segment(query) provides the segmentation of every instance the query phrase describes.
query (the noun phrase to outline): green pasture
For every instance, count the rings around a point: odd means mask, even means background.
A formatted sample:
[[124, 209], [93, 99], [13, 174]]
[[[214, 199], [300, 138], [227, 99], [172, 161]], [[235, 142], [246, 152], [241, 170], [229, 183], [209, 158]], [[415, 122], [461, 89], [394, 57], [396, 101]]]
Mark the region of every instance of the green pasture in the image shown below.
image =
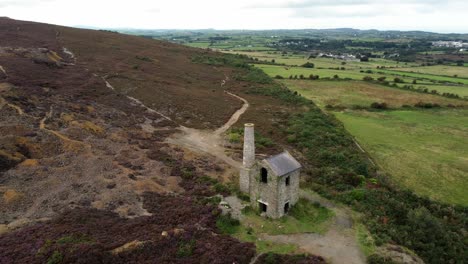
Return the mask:
[[434, 90], [438, 91], [440, 93], [449, 93], [456, 94], [463, 98], [467, 98], [468, 100], [468, 85], [450, 85], [452, 86], [446, 85], [414, 85], [414, 87], [418, 89], [422, 89], [427, 88], [429, 91]]
[[378, 69], [379, 72], [381, 72], [394, 76], [404, 76], [404, 78], [414, 78], [420, 80], [423, 82], [431, 81], [436, 82], [441, 82], [458, 83], [468, 85], [468, 79], [452, 77], [438, 75], [428, 74], [419, 73], [407, 72], [393, 69], [389, 70], [385, 69]]
[[342, 81], [298, 80], [281, 80], [289, 89], [296, 91], [305, 97], [314, 101], [319, 107], [323, 108], [327, 105], [331, 105], [335, 107], [343, 107], [347, 108], [360, 107], [369, 107], [373, 102], [387, 103], [390, 108], [399, 108], [405, 105], [414, 106], [417, 102], [432, 103], [436, 103], [442, 106], [450, 105], [463, 106], [468, 106], [468, 102], [458, 99], [453, 99], [430, 94], [425, 94], [399, 89], [388, 87], [373, 83], [361, 81]]
[[[259, 64], [255, 64], [255, 66], [261, 69], [270, 76], [274, 77], [278, 75], [284, 78], [289, 78], [292, 74], [292, 76], [297, 75], [298, 77], [302, 74], [307, 79], [311, 74], [320, 76], [320, 78], [332, 78], [337, 74], [339, 78], [343, 79], [347, 78], [355, 80], [362, 80], [365, 76], [369, 76], [375, 79], [382, 77], [386, 77], [388, 81], [392, 82], [395, 77], [401, 78], [406, 83], [411, 84], [415, 78], [408, 77], [394, 76], [385, 73], [381, 74], [376, 73], [380, 70], [372, 70], [372, 73], [360, 72], [360, 70], [351, 70], [347, 69], [343, 70], [327, 69], [313, 68], [295, 67], [275, 65]], [[432, 82], [428, 82], [420, 81], [419, 84], [432, 84]]]
[[401, 71], [417, 73], [426, 74], [445, 76], [452, 77], [457, 76], [460, 78], [468, 78], [468, 68], [459, 66], [439, 65], [435, 65], [433, 66], [412, 67], [406, 68], [401, 68], [397, 70]]
[[383, 170], [391, 175], [394, 182], [419, 194], [444, 202], [464, 205], [468, 205], [468, 144], [468, 109], [449, 109], [447, 110], [391, 111], [379, 112], [356, 111], [336, 112], [336, 117], [343, 122], [346, 128], [357, 140]]

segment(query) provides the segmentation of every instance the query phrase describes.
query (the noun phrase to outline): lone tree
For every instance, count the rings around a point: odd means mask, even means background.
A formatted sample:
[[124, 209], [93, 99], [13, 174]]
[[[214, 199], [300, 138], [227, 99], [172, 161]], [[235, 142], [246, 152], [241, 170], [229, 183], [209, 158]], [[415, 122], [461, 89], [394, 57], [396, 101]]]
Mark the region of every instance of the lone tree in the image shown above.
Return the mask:
[[313, 64], [315, 63], [307, 62], [305, 64], [301, 65], [301, 67], [308, 68], [314, 68], [315, 65]]

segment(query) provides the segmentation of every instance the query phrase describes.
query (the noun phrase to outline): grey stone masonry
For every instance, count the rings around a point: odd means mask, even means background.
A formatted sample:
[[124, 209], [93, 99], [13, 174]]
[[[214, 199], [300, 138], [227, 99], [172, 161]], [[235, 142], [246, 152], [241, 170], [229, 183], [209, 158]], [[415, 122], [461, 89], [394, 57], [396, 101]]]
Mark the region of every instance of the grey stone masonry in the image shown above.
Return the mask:
[[244, 129], [244, 138], [243, 159], [243, 166], [247, 168], [249, 168], [253, 166], [255, 162], [255, 150], [254, 129], [254, 124], [250, 123], [246, 123]]
[[271, 218], [279, 218], [285, 215], [290, 208], [298, 201], [299, 195], [299, 186], [301, 165], [286, 151], [277, 155], [269, 157], [260, 161], [255, 160], [254, 124], [245, 124], [244, 137], [244, 150], [243, 165], [240, 172], [240, 190], [250, 195], [250, 202], [252, 207], [261, 211], [261, 213]]

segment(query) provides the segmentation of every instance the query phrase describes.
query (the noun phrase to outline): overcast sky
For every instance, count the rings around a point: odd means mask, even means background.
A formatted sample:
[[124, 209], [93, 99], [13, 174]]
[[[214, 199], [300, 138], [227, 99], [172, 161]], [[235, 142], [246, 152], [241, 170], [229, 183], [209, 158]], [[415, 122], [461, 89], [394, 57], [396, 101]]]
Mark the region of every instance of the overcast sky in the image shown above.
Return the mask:
[[468, 33], [468, 0], [306, 0], [170, 0], [166, 1], [160, 0], [49, 0], [0, 0], [0, 15], [16, 19], [36, 21], [71, 26], [89, 26], [101, 28], [189, 29], [254, 29], [343, 28], [402, 30], [421, 30], [437, 32], [447, 32]]

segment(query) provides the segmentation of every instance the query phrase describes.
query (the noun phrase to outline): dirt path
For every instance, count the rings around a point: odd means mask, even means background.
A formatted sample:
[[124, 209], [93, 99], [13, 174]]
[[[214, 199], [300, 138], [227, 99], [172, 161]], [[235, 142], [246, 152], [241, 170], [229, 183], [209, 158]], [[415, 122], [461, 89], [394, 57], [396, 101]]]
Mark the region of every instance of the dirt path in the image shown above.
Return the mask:
[[[126, 95], [126, 97], [138, 105], [144, 107], [147, 111], [151, 113], [155, 113], [166, 119], [170, 121], [172, 121], [172, 119], [165, 115], [147, 106], [139, 100], [133, 97]], [[115, 89], [106, 79], [106, 77], [101, 77], [102, 79], [105, 83], [107, 88], [111, 89], [111, 90], [115, 91]]]
[[337, 207], [329, 201], [315, 194], [301, 191], [301, 197], [305, 198], [312, 202], [317, 202], [326, 207], [334, 211], [335, 216], [329, 230], [324, 234], [309, 233], [271, 236], [272, 235], [262, 235], [261, 238], [267, 240], [279, 243], [295, 244], [308, 253], [319, 255], [325, 258], [332, 263], [364, 264], [366, 261], [364, 254], [362, 253], [356, 240], [356, 236], [352, 219], [346, 209]]
[[[232, 158], [226, 155], [224, 145], [224, 139], [222, 134], [226, 132], [231, 126], [237, 122], [241, 115], [245, 113], [249, 106], [249, 103], [243, 98], [229, 92], [225, 91], [225, 93], [238, 99], [243, 102], [243, 106], [234, 113], [224, 125], [214, 131], [206, 130], [201, 130], [180, 126], [180, 132], [167, 139], [168, 143], [188, 148], [194, 151], [199, 152], [213, 156], [222, 161], [237, 169], [241, 168], [241, 163], [232, 159]], [[229, 77], [225, 75], [225, 79], [221, 83], [221, 88], [229, 81]]]
[[9, 76], [8, 75], [6, 71], [3, 67], [3, 66], [0, 65], [0, 71], [4, 73], [5, 76]]
[[245, 99], [241, 97], [226, 91], [224, 92], [240, 100], [244, 103], [242, 107], [235, 112], [231, 117], [222, 127], [218, 128], [215, 132], [216, 135], [219, 135], [226, 132], [229, 128], [237, 122], [241, 115], [245, 113], [249, 106], [249, 103]]
[[24, 111], [19, 107], [13, 104], [9, 103], [1, 96], [0, 97], [0, 109], [4, 107], [5, 106], [7, 106], [14, 109], [15, 110], [16, 110], [19, 115], [24, 115]]

